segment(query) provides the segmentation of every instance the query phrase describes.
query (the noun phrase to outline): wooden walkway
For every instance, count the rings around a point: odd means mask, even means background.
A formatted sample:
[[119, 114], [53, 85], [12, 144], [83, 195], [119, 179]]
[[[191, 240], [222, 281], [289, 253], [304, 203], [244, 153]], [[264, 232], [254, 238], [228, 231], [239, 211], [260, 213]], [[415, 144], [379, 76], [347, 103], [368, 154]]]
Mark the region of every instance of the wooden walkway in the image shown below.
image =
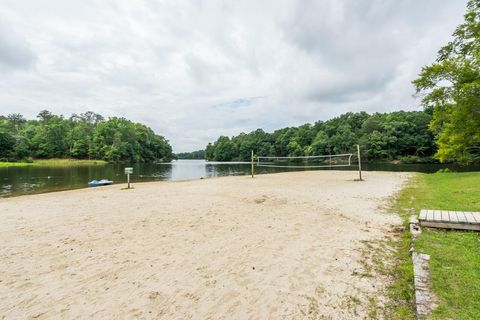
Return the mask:
[[441, 228], [452, 229], [473, 230], [480, 231], [480, 212], [447, 211], [439, 210], [421, 210], [420, 212], [419, 219], [420, 225], [426, 227]]

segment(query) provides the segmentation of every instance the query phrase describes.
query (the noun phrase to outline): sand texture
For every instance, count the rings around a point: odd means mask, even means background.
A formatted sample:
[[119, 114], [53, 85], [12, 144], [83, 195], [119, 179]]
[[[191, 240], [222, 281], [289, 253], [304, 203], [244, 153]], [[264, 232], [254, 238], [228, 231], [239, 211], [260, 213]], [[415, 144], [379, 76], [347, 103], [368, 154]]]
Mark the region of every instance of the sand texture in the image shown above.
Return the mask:
[[[385, 200], [400, 189], [410, 174], [405, 173], [365, 172], [365, 182], [354, 182], [355, 172], [318, 171], [261, 175], [252, 179], [248, 177], [229, 177], [179, 182], [162, 182], [135, 184], [133, 190], [123, 190], [121, 185], [106, 187], [0, 199], [0, 319], [160, 319], [348, 319], [365, 317], [368, 308], [363, 294], [381, 294], [379, 290], [384, 284], [380, 278], [359, 276], [357, 270], [361, 269], [362, 245], [365, 241], [383, 239], [402, 221], [397, 215], [385, 212]], [[349, 308], [353, 300], [356, 309]]]

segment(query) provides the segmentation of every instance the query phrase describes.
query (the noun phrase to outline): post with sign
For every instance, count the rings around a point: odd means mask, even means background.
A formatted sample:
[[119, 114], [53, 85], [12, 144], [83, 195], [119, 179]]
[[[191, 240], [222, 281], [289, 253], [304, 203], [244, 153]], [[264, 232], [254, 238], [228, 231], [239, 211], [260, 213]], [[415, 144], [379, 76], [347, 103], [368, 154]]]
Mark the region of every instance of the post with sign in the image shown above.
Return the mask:
[[131, 167], [126, 167], [125, 169], [125, 173], [127, 176], [127, 186], [128, 184], [127, 188], [130, 189], [130, 174], [133, 174], [133, 168]]

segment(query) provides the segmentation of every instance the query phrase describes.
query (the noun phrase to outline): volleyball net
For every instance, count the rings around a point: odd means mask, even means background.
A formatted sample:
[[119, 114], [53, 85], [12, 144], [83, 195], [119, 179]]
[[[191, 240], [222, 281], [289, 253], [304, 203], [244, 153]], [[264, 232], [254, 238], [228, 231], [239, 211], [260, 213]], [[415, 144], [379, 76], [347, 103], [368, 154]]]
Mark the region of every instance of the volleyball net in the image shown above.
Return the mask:
[[288, 168], [322, 168], [347, 167], [352, 166], [352, 159], [355, 155], [351, 153], [346, 154], [335, 154], [329, 155], [307, 156], [286, 157], [264, 156], [257, 156], [255, 165], [258, 167], [265, 167]]
[[302, 156], [285, 156], [281, 157], [275, 156], [254, 156], [254, 152], [252, 150], [251, 171], [252, 178], [254, 177], [255, 171], [254, 167], [289, 168], [305, 169], [326, 168], [330, 168], [349, 167], [358, 168], [359, 178], [354, 180], [362, 181], [362, 170], [361, 163], [360, 146], [357, 144], [357, 153], [332, 154], [326, 155]]

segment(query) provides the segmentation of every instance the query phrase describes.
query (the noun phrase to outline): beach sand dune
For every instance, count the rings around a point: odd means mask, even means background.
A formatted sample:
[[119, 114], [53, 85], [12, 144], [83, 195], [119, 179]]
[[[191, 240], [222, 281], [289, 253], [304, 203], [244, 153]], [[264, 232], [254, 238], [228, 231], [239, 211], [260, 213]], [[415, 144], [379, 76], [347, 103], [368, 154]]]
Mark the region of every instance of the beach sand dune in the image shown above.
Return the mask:
[[[0, 199], [0, 318], [9, 319], [91, 318], [106, 319], [142, 318], [149, 319], [290, 319], [319, 318], [350, 319], [364, 316], [369, 311], [363, 300], [364, 293], [378, 295], [383, 284], [380, 278], [358, 276], [356, 272], [361, 266], [363, 241], [384, 239], [402, 221], [397, 215], [385, 212], [385, 200], [400, 189], [410, 174], [404, 173], [365, 172], [365, 182], [353, 182], [356, 172], [317, 171], [260, 175], [252, 179], [248, 177], [228, 177], [179, 182], [136, 183], [134, 190], [123, 190], [119, 184], [109, 187]], [[353, 310], [347, 307], [349, 297], [359, 297], [358, 307]]]

